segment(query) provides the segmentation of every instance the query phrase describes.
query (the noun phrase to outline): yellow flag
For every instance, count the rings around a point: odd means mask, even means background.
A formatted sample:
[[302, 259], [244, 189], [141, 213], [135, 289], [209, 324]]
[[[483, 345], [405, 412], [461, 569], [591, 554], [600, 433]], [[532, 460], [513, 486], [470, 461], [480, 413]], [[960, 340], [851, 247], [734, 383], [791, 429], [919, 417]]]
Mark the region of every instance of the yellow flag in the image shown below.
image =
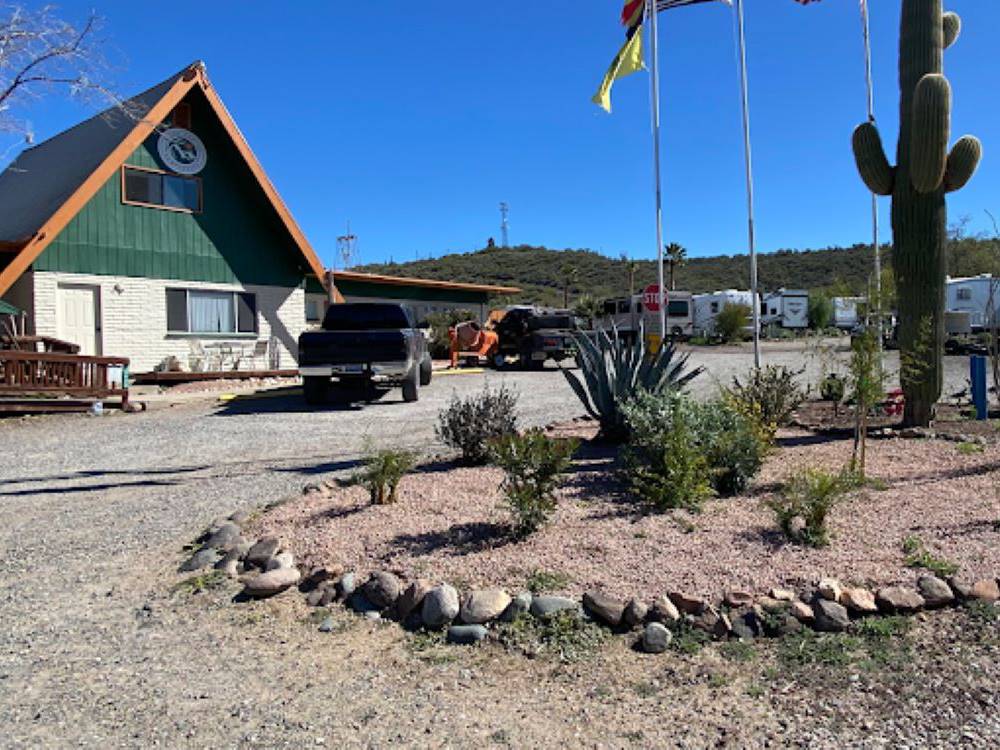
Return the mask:
[[613, 61], [592, 101], [611, 113], [611, 90], [615, 81], [644, 69], [642, 41], [642, 29], [640, 25], [626, 42]]

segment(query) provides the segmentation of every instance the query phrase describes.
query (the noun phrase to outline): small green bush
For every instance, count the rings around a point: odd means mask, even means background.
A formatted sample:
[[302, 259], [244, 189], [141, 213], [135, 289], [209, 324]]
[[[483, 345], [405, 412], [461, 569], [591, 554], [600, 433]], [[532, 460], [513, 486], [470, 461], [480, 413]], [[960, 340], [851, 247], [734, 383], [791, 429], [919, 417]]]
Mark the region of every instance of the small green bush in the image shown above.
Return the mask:
[[819, 391], [822, 400], [837, 403], [843, 401], [846, 390], [846, 386], [845, 379], [832, 372], [824, 378], [820, 383]]
[[502, 488], [506, 503], [513, 517], [515, 534], [525, 536], [537, 530], [548, 521], [556, 506], [556, 498], [554, 492], [560, 484], [560, 475], [566, 471], [579, 444], [577, 439], [551, 439], [538, 429], [533, 429], [522, 435], [513, 434], [502, 437], [493, 442], [491, 452], [493, 462], [505, 471], [506, 475]]
[[694, 438], [692, 427], [692, 402], [675, 392], [668, 392], [658, 397], [650, 394], [641, 394], [622, 408], [631, 437], [624, 453], [625, 476], [632, 489], [640, 499], [661, 510], [680, 508], [695, 511], [699, 511], [704, 500], [713, 494], [708, 460]]
[[712, 489], [720, 495], [732, 495], [743, 491], [760, 469], [769, 446], [765, 436], [755, 420], [742, 414], [729, 398], [724, 397], [705, 403], [697, 402], [677, 393], [655, 395], [643, 392], [622, 407], [624, 411], [631, 436], [628, 454], [632, 471], [644, 464], [647, 472], [654, 471], [665, 460], [663, 448], [670, 441], [676, 415], [682, 414], [687, 434], [686, 439], [704, 459]]
[[487, 384], [482, 392], [463, 399], [455, 395], [439, 415], [436, 434], [447, 445], [460, 451], [464, 462], [475, 465], [487, 463], [490, 458], [490, 442], [517, 432], [517, 394], [504, 384], [492, 391]]
[[416, 466], [417, 456], [411, 452], [385, 449], [379, 450], [367, 449], [362, 459], [362, 469], [353, 476], [353, 483], [363, 485], [369, 492], [372, 503], [377, 505], [390, 504], [397, 502], [397, 493], [400, 480]]
[[808, 311], [809, 327], [816, 331], [823, 331], [829, 328], [834, 316], [834, 308], [833, 303], [829, 296], [823, 293], [810, 294], [808, 302]]
[[809, 469], [794, 475], [787, 483], [782, 494], [768, 501], [768, 505], [774, 512], [779, 525], [787, 537], [794, 542], [816, 547], [829, 545], [829, 535], [826, 523], [828, 513], [836, 502], [848, 491], [857, 486], [857, 478], [848, 471], [836, 474], [814, 469]]
[[748, 306], [729, 303], [725, 305], [715, 318], [715, 333], [725, 342], [733, 342], [742, 338], [745, 330], [750, 323], [750, 319], [752, 312]]
[[918, 536], [908, 536], [904, 541], [902, 546], [905, 556], [905, 564], [909, 567], [917, 569], [926, 569], [938, 577], [945, 578], [953, 575], [959, 570], [959, 566], [943, 558], [937, 557], [925, 549], [923, 541]]
[[762, 425], [766, 426], [772, 433], [779, 427], [789, 424], [793, 412], [804, 399], [804, 394], [796, 379], [803, 371], [795, 371], [783, 366], [769, 365], [763, 368], [752, 370], [744, 382], [735, 377], [732, 386], [725, 391], [742, 413], [749, 415], [758, 415]]

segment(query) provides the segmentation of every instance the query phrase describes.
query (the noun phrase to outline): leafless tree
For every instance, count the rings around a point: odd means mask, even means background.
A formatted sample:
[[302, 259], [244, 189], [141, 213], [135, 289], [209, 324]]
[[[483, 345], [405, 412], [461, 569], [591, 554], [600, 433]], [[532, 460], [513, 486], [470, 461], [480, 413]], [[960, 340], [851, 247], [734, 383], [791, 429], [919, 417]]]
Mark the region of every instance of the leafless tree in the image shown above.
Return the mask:
[[105, 54], [105, 42], [100, 36], [101, 18], [92, 13], [78, 26], [59, 17], [52, 5], [33, 10], [21, 5], [6, 3], [0, 0], [0, 134], [10, 134], [30, 143], [34, 139], [31, 127], [21, 113], [35, 101], [58, 90], [105, 107], [116, 106], [130, 116], [142, 116], [128, 108], [115, 93], [108, 79], [110, 66]]

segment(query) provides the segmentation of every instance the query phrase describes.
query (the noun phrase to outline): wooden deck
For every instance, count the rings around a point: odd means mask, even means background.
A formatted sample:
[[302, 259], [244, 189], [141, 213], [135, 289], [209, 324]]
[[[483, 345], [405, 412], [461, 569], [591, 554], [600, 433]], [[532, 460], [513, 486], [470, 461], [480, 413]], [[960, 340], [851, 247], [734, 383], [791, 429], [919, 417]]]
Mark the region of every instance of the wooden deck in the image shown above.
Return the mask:
[[283, 370], [229, 370], [198, 372], [152, 372], [133, 374], [130, 381], [135, 384], [167, 384], [171, 385], [192, 382], [219, 380], [239, 380], [273, 378], [298, 377], [298, 370], [281, 369]]
[[[110, 397], [120, 399], [123, 409], [128, 405], [128, 372], [129, 362], [127, 358], [85, 356], [81, 355], [13, 350], [0, 350], [0, 397], [8, 404], [4, 411], [24, 411], [24, 404], [34, 404], [39, 411], [59, 410], [64, 397], [82, 400], [103, 400]], [[118, 378], [112, 380], [111, 369], [118, 369]]]

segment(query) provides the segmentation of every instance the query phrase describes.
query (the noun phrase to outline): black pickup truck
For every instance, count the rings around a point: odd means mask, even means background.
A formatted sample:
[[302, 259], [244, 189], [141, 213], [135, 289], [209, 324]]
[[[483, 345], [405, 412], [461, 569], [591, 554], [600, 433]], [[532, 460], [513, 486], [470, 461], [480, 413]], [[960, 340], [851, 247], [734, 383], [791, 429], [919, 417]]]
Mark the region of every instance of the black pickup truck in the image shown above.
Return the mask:
[[303, 332], [299, 338], [299, 371], [303, 379], [303, 389], [306, 402], [311, 405], [324, 403], [332, 382], [358, 390], [369, 400], [378, 388], [401, 386], [404, 400], [408, 402], [418, 401], [420, 387], [431, 383], [432, 365], [422, 327], [415, 323], [412, 312], [407, 306], [388, 303], [347, 303], [332, 305], [328, 308], [320, 330]]
[[580, 329], [580, 323], [568, 310], [547, 310], [531, 307], [516, 307], [509, 310], [494, 327], [499, 339], [497, 365], [502, 366], [510, 357], [516, 357], [521, 369], [542, 369], [549, 358], [558, 362], [574, 355], [573, 332]]

